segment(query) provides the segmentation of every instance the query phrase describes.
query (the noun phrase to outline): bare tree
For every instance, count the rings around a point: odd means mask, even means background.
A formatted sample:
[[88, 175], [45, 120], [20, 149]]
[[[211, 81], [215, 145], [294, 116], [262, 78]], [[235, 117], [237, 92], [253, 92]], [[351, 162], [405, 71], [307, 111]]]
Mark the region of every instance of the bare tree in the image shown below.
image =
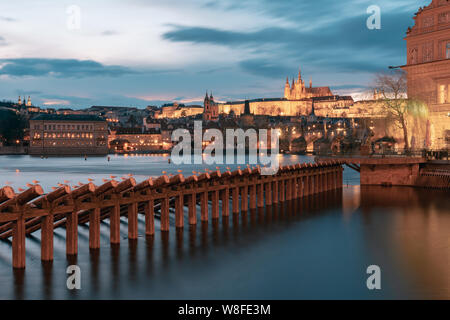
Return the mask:
[[410, 148], [408, 140], [408, 135], [407, 116], [412, 103], [407, 97], [407, 84], [405, 71], [397, 70], [390, 72], [377, 74], [375, 78], [375, 89], [380, 96], [384, 110], [388, 118], [398, 127], [403, 131], [403, 133], [405, 144], [405, 149], [407, 152]]

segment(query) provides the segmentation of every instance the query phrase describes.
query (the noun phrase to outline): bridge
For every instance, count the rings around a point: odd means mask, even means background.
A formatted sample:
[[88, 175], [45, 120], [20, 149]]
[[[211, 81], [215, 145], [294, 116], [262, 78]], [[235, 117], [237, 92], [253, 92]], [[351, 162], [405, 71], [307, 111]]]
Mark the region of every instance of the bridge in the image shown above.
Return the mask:
[[[335, 157], [332, 158], [346, 165], [350, 168], [360, 173], [360, 185], [407, 186], [433, 188], [450, 189], [450, 161], [446, 160], [440, 160], [434, 161], [419, 157], [395, 156], [358, 156], [352, 157], [351, 156]], [[328, 162], [331, 158], [325, 157], [316, 157], [316, 163]]]
[[9, 185], [0, 189], [0, 239], [7, 240], [12, 237], [12, 268], [24, 269], [26, 264], [26, 236], [41, 230], [41, 261], [53, 261], [53, 245], [54, 229], [62, 227], [66, 229], [66, 253], [68, 257], [78, 255], [78, 225], [87, 223], [89, 227], [89, 248], [95, 250], [100, 248], [100, 224], [102, 220], [110, 219], [110, 244], [120, 244], [120, 216], [126, 217], [128, 224], [128, 239], [138, 239], [138, 214], [145, 215], [145, 233], [150, 236], [155, 234], [155, 217], [160, 219], [160, 232], [168, 232], [171, 209], [175, 211], [175, 228], [184, 228], [184, 207], [188, 208], [188, 224], [197, 225], [197, 204], [200, 205], [200, 221], [208, 221], [210, 214], [213, 220], [229, 216], [231, 210], [234, 215], [254, 209], [342, 188], [342, 162], [331, 160], [318, 164], [299, 164], [281, 167], [276, 175], [261, 175], [260, 167], [241, 169], [234, 171], [210, 171], [200, 174], [195, 174], [186, 178], [181, 173], [173, 176], [163, 175], [155, 179], [150, 178], [138, 183], [131, 177], [120, 182], [112, 179], [99, 186], [92, 183], [83, 184], [73, 189], [67, 185], [61, 185], [51, 192], [46, 194], [40, 185], [33, 185], [27, 190], [17, 195]]

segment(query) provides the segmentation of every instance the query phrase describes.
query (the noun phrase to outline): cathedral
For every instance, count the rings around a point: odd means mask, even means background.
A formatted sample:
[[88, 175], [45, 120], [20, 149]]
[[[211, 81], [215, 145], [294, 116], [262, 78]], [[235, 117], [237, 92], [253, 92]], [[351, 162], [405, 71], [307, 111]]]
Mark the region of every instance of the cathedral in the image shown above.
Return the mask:
[[311, 78], [309, 82], [309, 87], [306, 87], [301, 75], [301, 70], [299, 70], [298, 77], [297, 81], [292, 80], [292, 85], [289, 84], [289, 80], [287, 77], [286, 80], [284, 95], [284, 98], [288, 100], [299, 100], [307, 98], [319, 97], [328, 96], [333, 96], [333, 95], [329, 87], [319, 87], [313, 88]]
[[[265, 98], [249, 100], [250, 112], [255, 115], [284, 116], [308, 116], [314, 111], [317, 116], [331, 116], [338, 110], [352, 106], [354, 102], [351, 96], [344, 96], [334, 95], [329, 87], [312, 87], [312, 80], [309, 81], [309, 88], [306, 85], [299, 70], [297, 81], [293, 79], [291, 86], [288, 79], [286, 79], [283, 98]], [[217, 104], [214, 102], [214, 108], [217, 108], [217, 114], [228, 114], [232, 112], [236, 115], [240, 115], [244, 113], [245, 101], [236, 101]], [[207, 109], [206, 98], [205, 100], [205, 113]], [[212, 108], [209, 104], [207, 108]]]

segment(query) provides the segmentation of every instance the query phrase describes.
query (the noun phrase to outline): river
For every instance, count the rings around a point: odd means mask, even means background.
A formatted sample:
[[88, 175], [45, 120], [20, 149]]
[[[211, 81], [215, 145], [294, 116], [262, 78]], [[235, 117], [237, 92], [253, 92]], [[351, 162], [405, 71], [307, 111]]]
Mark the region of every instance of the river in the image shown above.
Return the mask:
[[[52, 264], [42, 264], [40, 260], [40, 233], [36, 232], [26, 240], [27, 252], [27, 266], [25, 270], [13, 270], [11, 266], [11, 242], [0, 241], [0, 299], [433, 299], [450, 299], [450, 198], [448, 192], [402, 187], [359, 187], [359, 174], [347, 168], [344, 172], [344, 187], [342, 191], [327, 193], [215, 221], [186, 227], [181, 231], [176, 231], [172, 215], [170, 234], [159, 233], [159, 221], [155, 220], [156, 236], [146, 238], [143, 218], [139, 216], [139, 237], [137, 241], [128, 241], [126, 219], [122, 218], [120, 246], [109, 246], [109, 221], [101, 224], [101, 247], [99, 251], [90, 252], [88, 246], [88, 226], [79, 226], [79, 254], [76, 261], [67, 261], [65, 253], [65, 229], [55, 229], [54, 260]], [[163, 171], [175, 174], [180, 170], [186, 175], [216, 166], [182, 165], [170, 164], [165, 156], [122, 156], [82, 158], [76, 157], [44, 159], [26, 156], [0, 156], [0, 186], [11, 185], [17, 190], [37, 179], [47, 193], [53, 185], [67, 181], [71, 185], [86, 183], [88, 178], [99, 184], [113, 176], [120, 178], [132, 173], [138, 182], [149, 176], [158, 177]], [[68, 290], [66, 269], [72, 263], [81, 267], [81, 290]], [[378, 265], [381, 271], [381, 290], [368, 290], [366, 283], [368, 277], [367, 266]], [[281, 165], [313, 161], [313, 157], [285, 155], [280, 157]], [[229, 165], [232, 170], [237, 165]]]

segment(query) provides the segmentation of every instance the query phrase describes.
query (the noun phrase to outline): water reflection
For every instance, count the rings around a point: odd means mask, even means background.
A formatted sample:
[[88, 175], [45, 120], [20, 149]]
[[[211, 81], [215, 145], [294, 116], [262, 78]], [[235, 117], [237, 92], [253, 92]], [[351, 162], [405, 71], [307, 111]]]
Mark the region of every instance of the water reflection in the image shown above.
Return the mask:
[[[10, 295], [0, 289], [1, 297], [20, 299], [39, 298], [127, 299], [142, 298], [147, 299], [170, 298], [174, 299], [271, 298], [449, 298], [450, 257], [449, 240], [450, 221], [448, 193], [408, 188], [392, 188], [362, 187], [359, 193], [352, 188], [321, 194], [236, 214], [200, 222], [196, 225], [186, 224], [184, 228], [175, 228], [172, 218], [170, 233], [156, 229], [154, 236], [141, 237], [137, 240], [123, 240], [121, 244], [112, 246], [103, 239], [101, 250], [88, 250], [81, 244], [78, 258], [57, 255], [65, 250], [55, 250], [54, 264], [42, 264], [40, 276], [34, 276], [40, 266], [31, 263], [25, 271], [13, 270], [13, 289]], [[381, 266], [383, 274], [383, 292], [375, 297], [365, 288], [365, 267], [373, 263]], [[68, 291], [65, 287], [67, 265], [79, 263], [83, 271], [83, 291]], [[340, 273], [331, 285], [328, 275], [335, 275], [337, 269]], [[347, 199], [356, 195], [360, 196], [358, 200]], [[36, 286], [34, 278], [41, 279]]]
[[361, 187], [361, 209], [364, 222], [368, 226], [380, 223], [384, 215], [390, 214], [390, 224], [384, 227], [383, 237], [374, 233], [372, 228], [368, 228], [367, 239], [373, 251], [379, 255], [385, 255], [387, 252], [380, 252], [376, 248], [382, 241], [386, 246], [391, 245], [390, 255], [397, 265], [402, 276], [408, 277], [410, 289], [422, 293], [424, 298], [434, 298], [441, 299], [450, 297], [450, 192], [441, 190], [430, 190], [401, 187], [384, 188], [380, 187]]

